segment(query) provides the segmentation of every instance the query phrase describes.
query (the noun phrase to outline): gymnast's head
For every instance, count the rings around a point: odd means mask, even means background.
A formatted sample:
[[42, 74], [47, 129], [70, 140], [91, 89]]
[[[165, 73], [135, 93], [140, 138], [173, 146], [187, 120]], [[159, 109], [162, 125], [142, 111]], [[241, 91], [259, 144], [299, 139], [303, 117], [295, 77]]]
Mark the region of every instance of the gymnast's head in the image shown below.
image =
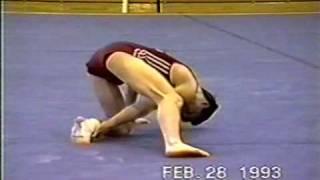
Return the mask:
[[198, 125], [209, 119], [218, 110], [219, 106], [216, 101], [216, 99], [210, 92], [203, 88], [199, 87], [196, 94], [196, 99], [195, 103], [183, 106], [181, 113], [181, 117], [183, 122], [189, 122], [193, 125]]

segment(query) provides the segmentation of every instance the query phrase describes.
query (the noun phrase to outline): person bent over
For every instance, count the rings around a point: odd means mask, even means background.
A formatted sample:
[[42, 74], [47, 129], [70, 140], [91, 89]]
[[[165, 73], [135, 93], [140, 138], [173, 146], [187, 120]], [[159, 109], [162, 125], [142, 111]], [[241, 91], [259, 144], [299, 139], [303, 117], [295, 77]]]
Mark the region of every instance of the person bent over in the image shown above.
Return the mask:
[[[217, 104], [214, 97], [208, 91], [201, 87], [198, 78], [191, 68], [180, 61], [159, 50], [135, 43], [129, 42], [115, 42], [100, 49], [95, 53], [87, 64], [88, 77], [92, 80], [95, 93], [105, 114], [106, 118], [101, 120], [80, 118], [73, 128], [72, 135], [76, 137], [85, 139], [85, 142], [89, 143], [103, 135], [129, 135], [134, 126], [135, 120], [146, 115], [152, 111], [156, 110], [158, 120], [163, 137], [165, 146], [165, 154], [169, 157], [206, 157], [211, 154], [199, 148], [189, 145], [182, 141], [180, 133], [180, 121], [189, 122], [194, 125], [200, 124], [206, 120], [216, 112], [219, 106]], [[126, 85], [126, 89], [121, 91], [120, 85]]]

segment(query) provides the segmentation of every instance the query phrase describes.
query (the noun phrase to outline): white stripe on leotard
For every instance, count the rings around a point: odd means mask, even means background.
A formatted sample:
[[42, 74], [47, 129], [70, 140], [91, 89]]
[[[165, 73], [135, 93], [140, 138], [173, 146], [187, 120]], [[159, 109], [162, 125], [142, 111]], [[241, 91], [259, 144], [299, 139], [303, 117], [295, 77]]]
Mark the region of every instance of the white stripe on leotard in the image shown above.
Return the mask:
[[152, 67], [160, 71], [165, 74], [169, 74], [171, 64], [166, 61], [163, 59], [157, 56], [146, 50], [137, 48], [137, 49], [134, 50], [133, 55], [134, 56], [138, 58], [143, 60], [144, 61]]

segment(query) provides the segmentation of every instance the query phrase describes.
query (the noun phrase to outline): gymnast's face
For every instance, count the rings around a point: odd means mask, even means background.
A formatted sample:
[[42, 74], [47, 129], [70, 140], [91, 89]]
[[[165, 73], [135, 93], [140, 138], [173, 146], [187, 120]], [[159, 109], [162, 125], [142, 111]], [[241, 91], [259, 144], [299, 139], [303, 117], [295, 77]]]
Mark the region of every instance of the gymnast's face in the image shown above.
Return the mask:
[[185, 105], [184, 109], [183, 110], [184, 115], [188, 116], [189, 117], [193, 117], [198, 115], [202, 110], [203, 109], [209, 107], [209, 103], [208, 102], [204, 96], [204, 95], [200, 86], [198, 86], [194, 99], [194, 100]]

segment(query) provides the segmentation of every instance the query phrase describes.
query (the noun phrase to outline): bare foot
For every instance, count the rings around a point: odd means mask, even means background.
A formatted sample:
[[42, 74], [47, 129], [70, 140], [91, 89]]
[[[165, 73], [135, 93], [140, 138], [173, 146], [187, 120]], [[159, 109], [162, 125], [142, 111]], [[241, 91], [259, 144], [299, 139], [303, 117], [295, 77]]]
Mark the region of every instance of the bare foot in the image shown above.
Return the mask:
[[210, 155], [209, 153], [205, 151], [183, 143], [179, 143], [171, 146], [166, 149], [166, 156], [171, 157], [209, 157]]

